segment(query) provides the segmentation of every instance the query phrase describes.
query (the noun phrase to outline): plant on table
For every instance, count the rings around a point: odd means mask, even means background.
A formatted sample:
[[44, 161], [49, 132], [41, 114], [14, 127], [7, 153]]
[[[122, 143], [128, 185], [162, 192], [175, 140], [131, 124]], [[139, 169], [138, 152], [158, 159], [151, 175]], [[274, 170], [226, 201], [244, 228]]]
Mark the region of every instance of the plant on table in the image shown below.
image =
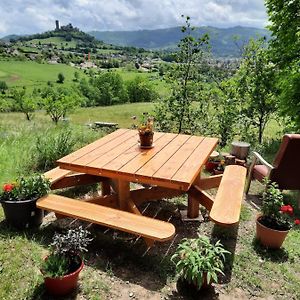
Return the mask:
[[216, 243], [211, 243], [208, 237], [198, 235], [198, 237], [193, 239], [184, 238], [178, 246], [175, 253], [171, 259], [176, 264], [176, 273], [185, 281], [195, 286], [198, 290], [202, 287], [205, 287], [213, 282], [218, 282], [218, 274], [223, 274], [225, 256], [229, 253], [218, 240]]
[[[136, 128], [138, 131], [140, 139], [140, 145], [143, 146], [148, 147], [152, 146], [154, 131], [153, 133], [154, 117], [150, 116], [148, 112], [144, 112], [138, 124], [134, 123], [132, 128]], [[133, 115], [132, 119], [135, 123], [137, 121], [137, 117]]]
[[41, 272], [43, 273], [47, 290], [52, 294], [57, 295], [65, 295], [72, 291], [77, 285], [79, 274], [84, 265], [83, 261], [81, 257], [82, 252], [87, 251], [87, 246], [92, 240], [89, 236], [89, 232], [80, 227], [77, 229], [70, 229], [64, 234], [54, 234], [53, 241], [50, 246], [50, 253], [43, 262], [41, 268]]
[[294, 225], [300, 225], [300, 219], [294, 219], [294, 208], [289, 204], [285, 204], [283, 196], [276, 183], [265, 180], [266, 188], [262, 196], [262, 214], [258, 216], [257, 221], [257, 237], [263, 245], [272, 248], [280, 248], [288, 232], [292, 227]]
[[37, 199], [43, 196], [49, 192], [50, 188], [50, 183], [48, 179], [41, 175], [36, 174], [26, 177], [19, 177], [16, 181], [12, 183], [8, 183], [4, 184], [0, 193], [0, 201], [3, 207], [6, 219], [8, 223], [16, 227], [20, 228], [29, 227], [35, 225], [41, 225], [43, 217], [43, 212], [39, 209], [36, 208], [36, 203]]

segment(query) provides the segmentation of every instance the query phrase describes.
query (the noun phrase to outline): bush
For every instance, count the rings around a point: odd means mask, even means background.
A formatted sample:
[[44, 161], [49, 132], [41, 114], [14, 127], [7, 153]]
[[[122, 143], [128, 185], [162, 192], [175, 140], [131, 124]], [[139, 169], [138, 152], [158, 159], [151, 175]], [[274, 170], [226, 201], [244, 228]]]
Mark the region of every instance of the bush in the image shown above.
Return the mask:
[[49, 170], [55, 166], [55, 161], [73, 151], [76, 141], [71, 131], [64, 129], [56, 133], [47, 132], [37, 138], [35, 146], [35, 150], [33, 154], [33, 163], [35, 169], [41, 171], [45, 171]]

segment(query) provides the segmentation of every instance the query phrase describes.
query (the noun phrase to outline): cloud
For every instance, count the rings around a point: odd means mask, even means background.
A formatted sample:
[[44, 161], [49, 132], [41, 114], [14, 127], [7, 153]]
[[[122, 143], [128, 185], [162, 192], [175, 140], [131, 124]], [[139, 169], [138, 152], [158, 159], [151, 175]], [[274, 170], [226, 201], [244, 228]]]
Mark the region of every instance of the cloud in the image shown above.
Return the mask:
[[1, 0], [0, 5], [0, 35], [11, 34], [13, 33], [18, 34], [35, 33], [53, 29], [57, 18], [61, 24], [71, 23], [84, 31], [95, 30], [129, 30], [163, 28], [182, 25], [183, 21], [180, 16], [183, 14], [191, 17], [193, 25], [199, 26], [204, 25], [220, 27], [229, 27], [238, 25], [258, 27], [265, 27], [267, 18], [263, 2], [263, 0], [178, 0], [153, 0], [151, 1], [143, 0], [69, 0]]

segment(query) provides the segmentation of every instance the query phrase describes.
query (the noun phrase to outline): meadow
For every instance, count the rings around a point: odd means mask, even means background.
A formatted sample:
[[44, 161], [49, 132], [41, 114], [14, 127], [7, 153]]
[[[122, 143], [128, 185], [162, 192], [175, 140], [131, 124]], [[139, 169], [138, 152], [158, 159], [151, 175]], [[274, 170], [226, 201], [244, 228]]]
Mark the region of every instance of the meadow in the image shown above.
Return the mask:
[[[271, 251], [262, 248], [255, 240], [255, 217], [259, 209], [252, 203], [263, 189], [260, 184], [253, 184], [249, 195], [243, 203], [240, 225], [235, 232], [221, 229], [207, 220], [201, 223], [183, 224], [178, 217], [174, 217], [178, 234], [173, 244], [167, 243], [157, 245], [145, 254], [145, 246], [141, 239], [135, 243], [130, 242], [127, 236], [116, 235], [112, 230], [105, 234], [96, 226], [89, 227], [94, 239], [85, 258], [86, 266], [82, 274], [79, 287], [68, 299], [128, 299], [130, 292], [138, 299], [193, 299], [188, 296], [181, 298], [176, 289], [176, 280], [174, 268], [170, 258], [181, 238], [194, 236], [197, 230], [206, 235], [213, 235], [219, 238], [234, 254], [226, 265], [226, 276], [210, 290], [206, 293], [205, 299], [234, 299], [300, 299], [300, 278], [298, 270], [300, 259], [300, 231], [295, 229], [289, 234], [283, 249]], [[43, 111], [37, 112], [33, 121], [28, 123], [22, 113], [0, 113], [0, 184], [12, 181], [19, 174], [28, 174], [33, 172], [37, 138], [70, 131], [70, 139], [75, 139], [74, 150], [106, 134], [105, 132], [91, 129], [88, 125], [96, 121], [118, 122], [121, 127], [131, 127], [131, 115], [140, 115], [145, 111], [152, 112], [153, 103], [137, 103], [106, 107], [88, 108], [81, 108], [69, 116], [69, 121], [55, 126]], [[0, 299], [52, 299], [45, 293], [42, 277], [39, 270], [41, 258], [47, 254], [47, 247], [54, 232], [82, 224], [68, 220], [57, 220], [50, 214], [42, 228], [27, 230], [20, 232], [8, 227], [5, 222], [2, 209], [0, 209]], [[175, 211], [180, 207], [186, 207], [186, 198], [176, 198], [171, 201], [163, 201], [152, 205], [161, 205]], [[78, 191], [70, 191], [79, 197]], [[274, 156], [274, 152], [270, 151], [270, 157]], [[268, 130], [273, 133], [272, 125]], [[288, 197], [295, 197], [293, 193]], [[83, 196], [84, 191], [79, 191]]]

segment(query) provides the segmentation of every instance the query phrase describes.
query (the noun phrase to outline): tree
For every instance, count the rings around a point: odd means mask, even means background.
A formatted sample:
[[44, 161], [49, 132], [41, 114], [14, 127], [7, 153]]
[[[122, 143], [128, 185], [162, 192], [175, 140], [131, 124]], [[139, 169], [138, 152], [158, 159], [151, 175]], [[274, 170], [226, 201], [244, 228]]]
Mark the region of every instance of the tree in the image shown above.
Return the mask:
[[299, 16], [300, 8], [300, 0], [294, 0], [287, 1], [281, 0], [267, 0], [265, 1], [270, 23], [269, 28], [272, 33], [272, 38], [270, 42], [270, 54], [273, 62], [278, 66], [279, 70], [277, 80], [279, 91], [280, 108], [283, 115], [290, 117], [291, 121], [293, 121], [296, 128], [300, 128], [300, 55], [300, 41], [299, 34], [300, 20]]
[[5, 92], [8, 88], [8, 87], [5, 81], [0, 81], [0, 90], [2, 94], [5, 94]]
[[72, 111], [81, 104], [81, 99], [76, 92], [70, 89], [60, 87], [56, 88], [51, 88], [47, 87], [41, 92], [41, 96], [43, 99], [43, 106], [47, 113], [56, 124], [57, 124], [59, 120], [66, 116], [66, 115]]
[[60, 84], [64, 83], [65, 77], [63, 74], [64, 73], [60, 73], [59, 72], [58, 77], [57, 83], [62, 83]]
[[127, 90], [128, 94], [129, 102], [148, 102], [155, 101], [158, 99], [158, 95], [151, 84], [150, 84], [149, 80], [146, 80], [139, 76], [137, 76], [127, 84]]
[[242, 121], [245, 126], [252, 126], [258, 130], [258, 140], [260, 144], [262, 141], [263, 133], [266, 125], [273, 113], [277, 111], [277, 104], [275, 96], [275, 83], [276, 70], [274, 65], [270, 62], [264, 39], [260, 39], [256, 41], [251, 40], [245, 50], [241, 64], [239, 69], [235, 76], [235, 80], [237, 87], [236, 91], [241, 103], [241, 113]]
[[12, 97], [15, 101], [14, 109], [21, 112], [25, 114], [27, 120], [30, 121], [33, 119], [35, 110], [37, 109], [38, 105], [38, 99], [35, 93], [33, 92], [32, 94], [28, 95], [26, 93], [26, 89], [24, 86], [23, 89], [19, 89], [19, 90], [16, 89], [12, 91]]
[[[180, 41], [178, 46], [179, 50], [176, 54], [176, 64], [173, 64], [173, 68], [168, 73], [168, 78], [172, 85], [172, 92], [170, 96], [157, 104], [155, 110], [156, 120], [161, 130], [171, 131], [192, 133], [199, 129], [199, 121], [207, 111], [206, 103], [202, 102], [199, 92], [201, 91], [201, 75], [199, 71], [199, 68], [204, 52], [202, 47], [208, 44], [208, 35], [204, 35], [196, 39], [193, 36], [193, 31], [196, 29], [190, 25], [190, 17], [186, 17], [185, 26], [182, 27], [182, 32], [186, 34]], [[198, 101], [197, 105], [193, 105], [193, 101]]]

